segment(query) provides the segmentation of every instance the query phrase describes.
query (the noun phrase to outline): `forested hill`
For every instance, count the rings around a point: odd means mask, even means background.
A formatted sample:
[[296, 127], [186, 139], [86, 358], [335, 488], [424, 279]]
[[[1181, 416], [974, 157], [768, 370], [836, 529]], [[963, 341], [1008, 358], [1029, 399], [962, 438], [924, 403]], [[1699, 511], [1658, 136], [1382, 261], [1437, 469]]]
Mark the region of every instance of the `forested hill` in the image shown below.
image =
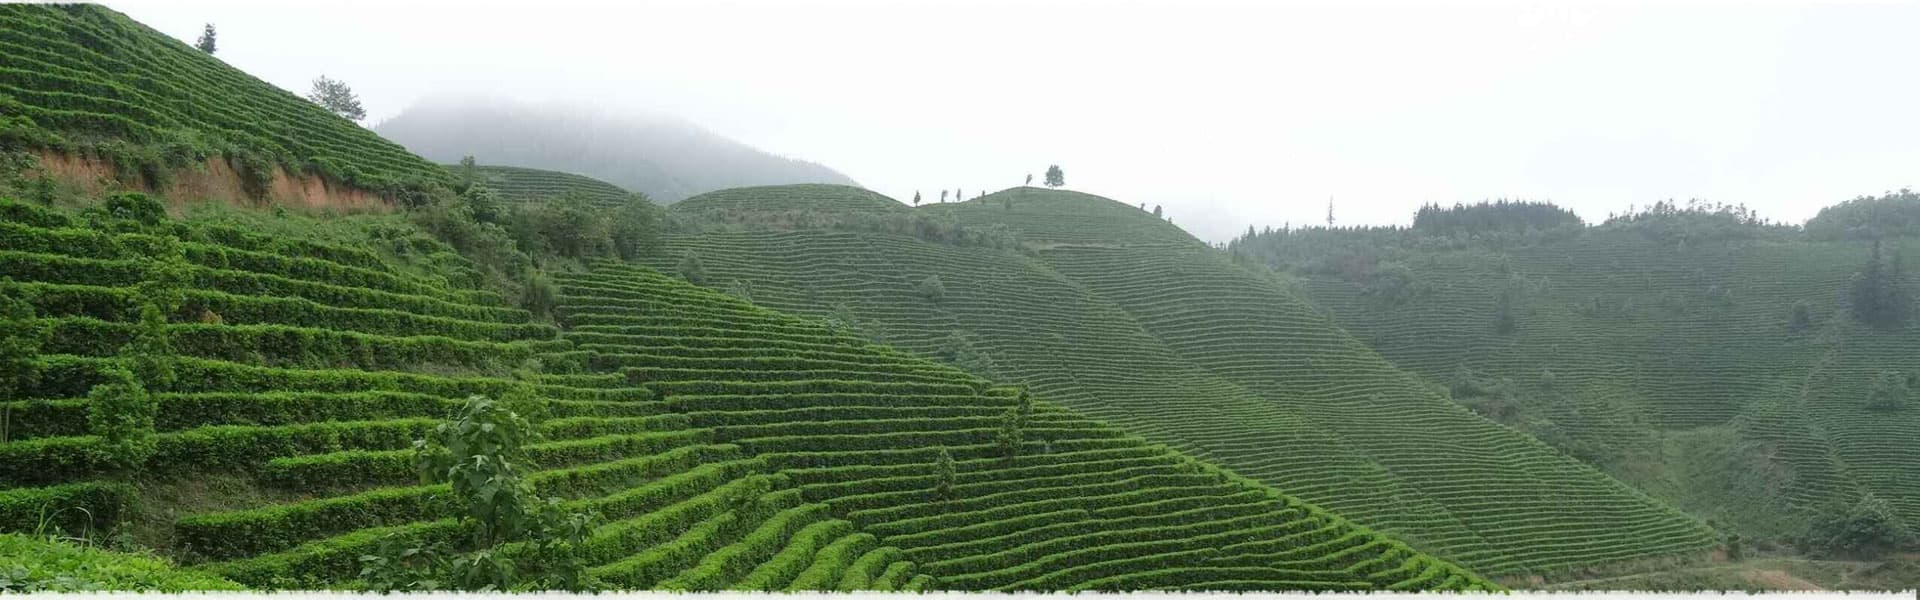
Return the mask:
[[1913, 391], [1920, 382], [1920, 328], [1914, 327], [1915, 279], [1904, 265], [1920, 265], [1920, 197], [1904, 192], [1836, 204], [1802, 227], [1766, 223], [1741, 207], [1660, 205], [1593, 226], [1516, 204], [1424, 210], [1412, 229], [1272, 231], [1234, 241], [1233, 252], [1289, 272], [1315, 303], [1396, 365], [1443, 387], [1453, 400], [1606, 468], [1660, 497], [1757, 538], [1821, 538], [1812, 526], [1888, 510], [1910, 525], [1920, 519], [1920, 409]]
[[469, 154], [482, 164], [535, 168], [587, 175], [645, 195], [658, 202], [675, 202], [700, 193], [728, 188], [770, 184], [815, 183], [854, 184], [850, 178], [820, 164], [773, 155], [672, 117], [620, 115], [590, 110], [477, 99], [442, 99], [419, 104], [375, 126], [374, 130], [417, 154], [441, 163], [455, 163]]
[[[1139, 208], [1085, 194], [1020, 187], [966, 203], [905, 208], [857, 189], [812, 186], [732, 190], [725, 199], [732, 211], [804, 217], [748, 219], [670, 235], [648, 263], [758, 303], [824, 318], [866, 335], [994, 378], [1030, 385], [1036, 392], [1414, 542], [1423, 549], [1491, 575], [1547, 574], [1650, 557], [1702, 553], [1716, 541], [1704, 525], [1522, 434], [1472, 414], [1392, 365], [1326, 319], [1282, 283], [1231, 263], [1221, 254]], [[708, 200], [695, 198], [669, 211], [690, 221]]]

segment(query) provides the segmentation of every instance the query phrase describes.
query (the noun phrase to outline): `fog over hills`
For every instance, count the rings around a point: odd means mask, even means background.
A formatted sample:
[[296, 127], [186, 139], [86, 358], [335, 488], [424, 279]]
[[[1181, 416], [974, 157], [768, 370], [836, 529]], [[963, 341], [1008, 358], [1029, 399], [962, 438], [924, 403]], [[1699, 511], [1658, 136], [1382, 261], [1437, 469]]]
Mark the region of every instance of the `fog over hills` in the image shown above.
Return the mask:
[[856, 185], [848, 176], [816, 163], [774, 155], [711, 132], [701, 126], [676, 117], [553, 104], [531, 104], [488, 98], [443, 98], [424, 101], [375, 126], [375, 131], [416, 153], [441, 163], [454, 163], [471, 154], [482, 164], [528, 167], [570, 172], [596, 177], [668, 204], [706, 191], [745, 186], [798, 183], [830, 183]]

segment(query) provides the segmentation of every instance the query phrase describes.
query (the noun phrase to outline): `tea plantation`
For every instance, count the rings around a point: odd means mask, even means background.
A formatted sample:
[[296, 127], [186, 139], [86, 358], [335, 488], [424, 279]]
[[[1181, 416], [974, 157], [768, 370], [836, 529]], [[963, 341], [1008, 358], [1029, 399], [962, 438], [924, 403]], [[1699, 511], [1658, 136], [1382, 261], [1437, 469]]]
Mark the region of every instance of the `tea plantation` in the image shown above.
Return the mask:
[[[1419, 547], [1489, 575], [1541, 574], [1645, 558], [1705, 552], [1716, 540], [1704, 525], [1527, 436], [1479, 417], [1441, 397], [1358, 342], [1272, 280], [1240, 268], [1172, 226], [1135, 208], [1084, 194], [1019, 188], [967, 202], [920, 208], [978, 226], [1000, 225], [1018, 231], [1029, 251], [1003, 250], [938, 243], [903, 234], [809, 230], [788, 226], [668, 236], [653, 264], [669, 271], [695, 257], [707, 283], [772, 307], [820, 316], [896, 346], [1027, 386], [1040, 394], [1415, 543]], [[803, 193], [756, 189], [762, 207], [745, 209], [773, 215], [790, 196], [815, 206], [831, 206], [816, 187]], [[866, 192], [843, 188], [843, 205], [862, 206]]]
[[[1740, 527], [1756, 538], [1794, 535], [1811, 513], [1833, 506], [1850, 506], [1869, 494], [1886, 502], [1908, 523], [1920, 523], [1920, 417], [1913, 410], [1873, 411], [1866, 403], [1875, 376], [1920, 369], [1920, 336], [1911, 329], [1882, 331], [1855, 322], [1847, 297], [1849, 281], [1868, 259], [1870, 243], [1779, 238], [1678, 243], [1602, 228], [1572, 237], [1499, 249], [1472, 246], [1392, 255], [1411, 272], [1418, 296], [1407, 302], [1385, 302], [1365, 296], [1366, 284], [1328, 273], [1302, 273], [1304, 290], [1340, 322], [1398, 366], [1455, 387], [1457, 400], [1517, 422], [1531, 420], [1533, 433], [1610, 468], [1692, 510]], [[1513, 288], [1513, 327], [1505, 334], [1492, 325], [1499, 298]], [[1885, 247], [1917, 265], [1920, 242], [1891, 237]], [[1467, 378], [1489, 385], [1460, 385]]]
[[[633, 200], [633, 194], [612, 184], [583, 175], [529, 168], [504, 166], [476, 165], [472, 176], [477, 182], [490, 188], [504, 201], [518, 203], [552, 201], [575, 196], [589, 203], [602, 206], [616, 206]], [[457, 179], [467, 177], [464, 167], [450, 164], [449, 168]]]
[[224, 158], [246, 177], [268, 178], [275, 164], [291, 172], [316, 174], [366, 190], [396, 194], [449, 180], [444, 169], [292, 93], [231, 68], [218, 59], [98, 5], [0, 4], [0, 75], [0, 147], [20, 146], [103, 157], [134, 176], [162, 180], [174, 170], [195, 167], [210, 159]]
[[[5, 405], [7, 440], [0, 444], [0, 526], [8, 530], [124, 531], [193, 569], [252, 587], [315, 588], [356, 585], [361, 560], [389, 534], [428, 540], [462, 536], [444, 484], [419, 484], [412, 474], [410, 444], [470, 394], [537, 397], [536, 488], [607, 519], [587, 541], [588, 574], [612, 587], [689, 589], [1463, 589], [1490, 585], [1471, 574], [1263, 485], [1227, 473], [1044, 400], [1021, 401], [1019, 393], [957, 370], [877, 346], [813, 320], [787, 317], [637, 266], [605, 263], [588, 273], [560, 274], [560, 329], [466, 286], [469, 267], [397, 221], [366, 217], [370, 243], [361, 247], [269, 236], [207, 220], [175, 221], [127, 196], [83, 217], [14, 202], [0, 203], [4, 297], [30, 309], [13, 321], [50, 332], [33, 361], [38, 377]], [[150, 451], [130, 459], [103, 430], [98, 404], [131, 378], [151, 395]], [[141, 319], [139, 307], [172, 293], [180, 299], [161, 322]], [[944, 452], [955, 466], [948, 486], [934, 467]], [[192, 494], [208, 482], [224, 482], [220, 494]], [[1017, 417], [1014, 445], [999, 442]], [[150, 376], [155, 357], [172, 376]]]

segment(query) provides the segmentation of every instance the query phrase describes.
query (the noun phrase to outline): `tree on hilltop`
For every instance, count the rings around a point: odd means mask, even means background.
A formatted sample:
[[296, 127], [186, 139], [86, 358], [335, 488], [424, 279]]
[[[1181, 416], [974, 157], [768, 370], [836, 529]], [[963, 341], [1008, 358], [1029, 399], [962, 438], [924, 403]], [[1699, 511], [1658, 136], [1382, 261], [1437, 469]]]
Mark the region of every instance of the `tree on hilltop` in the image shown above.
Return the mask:
[[1064, 173], [1058, 165], [1050, 165], [1045, 174], [1044, 184], [1049, 187], [1057, 188], [1064, 186]]
[[205, 24], [203, 32], [196, 42], [195, 47], [204, 52], [212, 56], [216, 51], [216, 34], [214, 25], [210, 23]]
[[920, 191], [915, 191], [912, 201], [913, 205], [917, 207], [921, 202], [922, 199]]
[[1030, 186], [1034, 177], [1030, 172], [1026, 177], [1025, 184], [1023, 185]]
[[356, 122], [365, 119], [366, 113], [356, 95], [346, 83], [322, 75], [313, 81], [312, 89], [307, 96], [309, 100], [338, 115]]
[[1162, 206], [1156, 204], [1152, 210], [1152, 214], [1157, 218], [1159, 218], [1163, 216]]
[[946, 203], [947, 197], [947, 190], [941, 190], [941, 194], [940, 203]]

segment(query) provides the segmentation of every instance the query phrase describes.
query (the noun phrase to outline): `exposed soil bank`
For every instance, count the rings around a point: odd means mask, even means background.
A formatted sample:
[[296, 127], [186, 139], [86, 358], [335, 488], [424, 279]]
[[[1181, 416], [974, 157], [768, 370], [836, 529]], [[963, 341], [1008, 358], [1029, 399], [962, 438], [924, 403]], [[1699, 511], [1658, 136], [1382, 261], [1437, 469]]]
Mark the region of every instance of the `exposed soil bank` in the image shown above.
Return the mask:
[[113, 163], [92, 157], [42, 151], [35, 153], [40, 169], [55, 179], [78, 187], [86, 194], [95, 195], [120, 191], [139, 191], [162, 196], [177, 206], [190, 202], [215, 201], [246, 207], [278, 206], [310, 210], [332, 209], [344, 212], [379, 212], [391, 209], [392, 204], [383, 197], [316, 176], [294, 174], [277, 165], [273, 166], [271, 183], [266, 187], [264, 198], [257, 199], [247, 194], [243, 176], [223, 157], [211, 158], [201, 165], [172, 172], [163, 188], [157, 189], [139, 176], [121, 178]]

